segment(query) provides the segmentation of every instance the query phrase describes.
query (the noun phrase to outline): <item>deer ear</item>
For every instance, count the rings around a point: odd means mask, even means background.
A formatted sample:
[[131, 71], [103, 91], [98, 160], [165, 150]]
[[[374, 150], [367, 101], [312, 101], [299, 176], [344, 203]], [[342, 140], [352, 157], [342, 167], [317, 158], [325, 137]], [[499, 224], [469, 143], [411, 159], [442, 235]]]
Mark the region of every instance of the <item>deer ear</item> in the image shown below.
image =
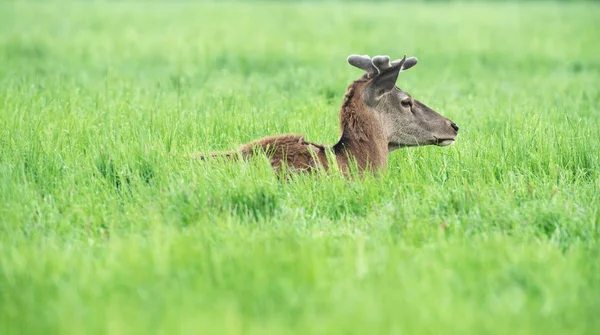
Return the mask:
[[399, 73], [402, 69], [402, 65], [398, 64], [387, 69], [382, 72], [372, 80], [370, 87], [374, 96], [378, 98], [387, 93], [391, 91], [395, 86]]

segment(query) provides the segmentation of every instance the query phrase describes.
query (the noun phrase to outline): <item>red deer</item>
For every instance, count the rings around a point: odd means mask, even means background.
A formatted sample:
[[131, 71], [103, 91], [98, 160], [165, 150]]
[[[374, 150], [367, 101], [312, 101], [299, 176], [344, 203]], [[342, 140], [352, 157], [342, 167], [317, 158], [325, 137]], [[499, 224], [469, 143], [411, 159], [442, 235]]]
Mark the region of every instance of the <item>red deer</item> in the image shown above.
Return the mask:
[[237, 150], [204, 154], [197, 154], [193, 156], [204, 160], [207, 156], [214, 157], [247, 158], [257, 155], [267, 155], [273, 168], [280, 172], [283, 166], [291, 170], [309, 171], [320, 168], [327, 169], [334, 160], [344, 173], [348, 172], [351, 164], [355, 164], [359, 172], [380, 170], [387, 166], [389, 152], [405, 147], [430, 145], [445, 146], [453, 144], [459, 128], [455, 123], [437, 113], [404, 91], [395, 86], [399, 73], [412, 67], [417, 63], [416, 57], [404, 58], [391, 62], [389, 56], [377, 56], [372, 59], [368, 56], [350, 55], [347, 60], [349, 64], [365, 71], [363, 76], [349, 85], [340, 110], [340, 121], [341, 135], [339, 140], [333, 147], [311, 143], [305, 140], [304, 136], [291, 134], [266, 137], [240, 146]]

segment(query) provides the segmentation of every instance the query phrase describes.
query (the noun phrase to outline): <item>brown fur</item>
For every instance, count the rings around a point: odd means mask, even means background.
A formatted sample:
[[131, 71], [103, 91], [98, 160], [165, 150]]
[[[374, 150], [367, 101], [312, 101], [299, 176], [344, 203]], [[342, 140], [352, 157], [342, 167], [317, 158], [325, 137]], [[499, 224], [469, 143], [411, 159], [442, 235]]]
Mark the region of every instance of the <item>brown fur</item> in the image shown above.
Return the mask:
[[383, 168], [387, 165], [387, 141], [381, 128], [375, 119], [375, 115], [369, 112], [358, 96], [368, 80], [365, 76], [353, 82], [348, 88], [340, 112], [340, 119], [341, 137], [338, 143], [330, 147], [305, 141], [303, 135], [288, 134], [265, 137], [240, 146], [237, 151], [230, 151], [212, 152], [207, 155], [201, 153], [193, 155], [194, 158], [205, 160], [207, 156], [235, 159], [241, 157], [245, 159], [257, 155], [267, 155], [275, 171], [280, 171], [285, 163], [286, 168], [296, 171], [311, 171], [319, 168], [328, 169], [327, 151], [334, 156], [341, 171], [347, 172], [351, 163], [355, 161], [359, 171]]
[[348, 87], [340, 113], [340, 122], [341, 138], [333, 148], [338, 165], [343, 171], [347, 171], [352, 160], [355, 160], [359, 171], [370, 170], [376, 171], [387, 166], [388, 156], [388, 142], [376, 114], [369, 111], [361, 98], [362, 91], [369, 81], [365, 75], [363, 77], [355, 81]]
[[[303, 135], [287, 134], [286, 135], [270, 136], [262, 138], [240, 146], [237, 151], [212, 152], [207, 155], [215, 158], [218, 157], [224, 157], [232, 159], [236, 159], [240, 157], [247, 159], [257, 155], [266, 155], [269, 159], [271, 164], [276, 171], [280, 172], [285, 164], [287, 170], [302, 171], [310, 171], [319, 168], [327, 168], [326, 147], [321, 145], [315, 144], [305, 141]], [[205, 159], [206, 155], [200, 154], [196, 154], [195, 158]]]

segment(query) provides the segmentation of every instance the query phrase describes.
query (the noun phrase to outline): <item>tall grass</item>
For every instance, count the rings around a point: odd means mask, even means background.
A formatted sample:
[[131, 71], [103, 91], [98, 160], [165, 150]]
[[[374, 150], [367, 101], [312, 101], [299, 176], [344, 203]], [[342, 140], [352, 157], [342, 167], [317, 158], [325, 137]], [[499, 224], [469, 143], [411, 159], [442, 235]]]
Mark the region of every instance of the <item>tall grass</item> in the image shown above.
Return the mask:
[[[474, 4], [322, 4], [160, 3], [2, 3], [0, 9], [0, 334], [190, 333], [465, 334], [591, 334], [600, 330], [600, 263], [599, 259], [600, 183], [600, 23], [600, 7], [594, 4], [518, 3]], [[303, 176], [279, 182], [266, 162], [202, 164], [183, 158], [187, 153], [231, 148], [264, 135], [291, 132], [304, 134], [313, 142], [334, 143], [338, 137], [338, 109], [347, 85], [361, 73], [344, 62], [349, 53], [417, 55], [420, 65], [402, 74], [398, 85], [461, 126], [457, 144], [449, 148], [425, 147], [393, 152], [386, 173], [351, 181], [336, 175]]]

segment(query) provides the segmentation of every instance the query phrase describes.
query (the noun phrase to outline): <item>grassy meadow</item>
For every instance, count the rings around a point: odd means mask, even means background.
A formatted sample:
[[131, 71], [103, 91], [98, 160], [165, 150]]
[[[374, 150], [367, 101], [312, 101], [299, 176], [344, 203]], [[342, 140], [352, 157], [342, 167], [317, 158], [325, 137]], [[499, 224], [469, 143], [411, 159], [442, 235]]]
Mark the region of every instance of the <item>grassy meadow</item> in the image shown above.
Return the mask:
[[[0, 334], [600, 334], [600, 5], [592, 3], [328, 3], [65, 2], [47, 3], [4, 2], [0, 4]], [[455, 146], [414, 148], [392, 152], [388, 169], [380, 175], [348, 180], [336, 174], [306, 175], [280, 182], [265, 161], [202, 164], [184, 158], [187, 153], [227, 149], [268, 134], [304, 133], [309, 141], [332, 144], [339, 138], [338, 111], [347, 85], [362, 74], [344, 61], [351, 53], [418, 56], [419, 65], [401, 74], [397, 85], [461, 126]]]

